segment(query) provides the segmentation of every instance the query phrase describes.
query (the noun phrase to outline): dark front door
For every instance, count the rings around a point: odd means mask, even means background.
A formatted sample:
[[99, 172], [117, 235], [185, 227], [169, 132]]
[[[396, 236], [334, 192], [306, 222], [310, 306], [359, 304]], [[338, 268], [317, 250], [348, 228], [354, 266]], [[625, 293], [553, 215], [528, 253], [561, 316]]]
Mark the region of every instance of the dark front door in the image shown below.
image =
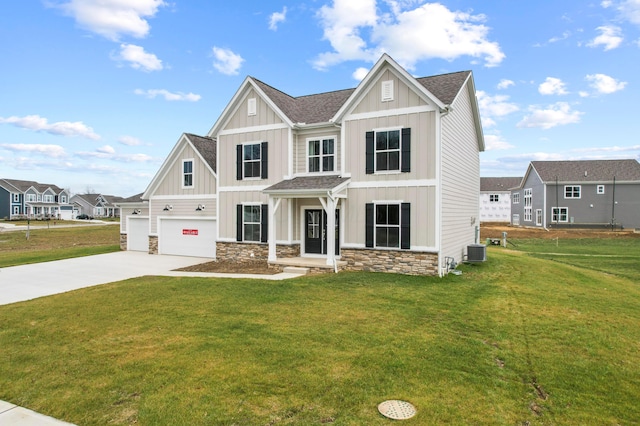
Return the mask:
[[[305, 252], [308, 254], [327, 254], [326, 242], [327, 232], [326, 228], [327, 222], [327, 216], [323, 209], [310, 209], [305, 211]], [[335, 233], [336, 240], [335, 243], [335, 254], [339, 255], [339, 210], [336, 210]]]

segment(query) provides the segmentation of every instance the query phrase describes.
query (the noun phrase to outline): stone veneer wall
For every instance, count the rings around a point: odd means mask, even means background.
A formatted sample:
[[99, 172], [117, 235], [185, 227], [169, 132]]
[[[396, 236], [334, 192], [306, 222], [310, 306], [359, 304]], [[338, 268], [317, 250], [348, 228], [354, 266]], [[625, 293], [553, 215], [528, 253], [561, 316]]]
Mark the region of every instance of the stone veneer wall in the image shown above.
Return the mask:
[[[258, 243], [234, 242], [216, 242], [216, 257], [218, 260], [237, 261], [268, 260], [268, 244]], [[300, 247], [297, 243], [293, 245], [277, 245], [276, 248], [277, 258], [297, 257], [300, 256]]]
[[120, 250], [125, 251], [127, 250], [127, 234], [120, 233]]
[[149, 254], [158, 254], [158, 236], [149, 236]]
[[341, 251], [341, 261], [348, 263], [341, 269], [346, 270], [396, 273], [412, 275], [438, 275], [438, 257], [437, 253], [394, 250], [360, 249], [344, 248]]

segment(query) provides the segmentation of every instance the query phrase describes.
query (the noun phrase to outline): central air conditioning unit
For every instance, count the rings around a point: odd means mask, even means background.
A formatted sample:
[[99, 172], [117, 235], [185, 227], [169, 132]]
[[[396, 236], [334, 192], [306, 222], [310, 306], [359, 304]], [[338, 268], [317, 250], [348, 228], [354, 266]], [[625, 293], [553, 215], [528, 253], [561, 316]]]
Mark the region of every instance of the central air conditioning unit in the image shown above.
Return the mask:
[[482, 244], [472, 244], [467, 246], [467, 262], [482, 262], [486, 261], [486, 246]]

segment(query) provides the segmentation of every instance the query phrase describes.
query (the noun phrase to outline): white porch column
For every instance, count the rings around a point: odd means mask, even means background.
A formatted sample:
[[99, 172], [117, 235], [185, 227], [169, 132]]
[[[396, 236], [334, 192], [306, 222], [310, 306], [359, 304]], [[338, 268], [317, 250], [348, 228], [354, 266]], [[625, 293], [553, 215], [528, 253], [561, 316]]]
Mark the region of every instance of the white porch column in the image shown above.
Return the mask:
[[273, 261], [277, 260], [276, 247], [276, 213], [282, 199], [269, 196], [268, 201], [268, 210], [269, 214], [268, 227], [268, 261]]
[[327, 254], [326, 265], [334, 265], [335, 261], [335, 238], [336, 240], [335, 231], [335, 220], [336, 208], [337, 200], [332, 198], [328, 196], [326, 200], [326, 207], [327, 221], [326, 226], [327, 230], [326, 241]]

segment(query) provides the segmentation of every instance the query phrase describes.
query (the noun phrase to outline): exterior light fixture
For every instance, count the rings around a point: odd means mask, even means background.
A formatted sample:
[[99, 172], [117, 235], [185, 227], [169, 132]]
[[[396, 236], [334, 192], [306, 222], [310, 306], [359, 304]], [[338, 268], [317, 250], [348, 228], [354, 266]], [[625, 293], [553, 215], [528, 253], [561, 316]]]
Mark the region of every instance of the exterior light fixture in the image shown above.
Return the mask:
[[163, 210], [164, 211], [168, 211], [172, 210], [173, 206], [172, 208], [172, 205], [166, 204]]
[[203, 204], [199, 204], [195, 210], [197, 211], [201, 211], [205, 209], [205, 205]]

